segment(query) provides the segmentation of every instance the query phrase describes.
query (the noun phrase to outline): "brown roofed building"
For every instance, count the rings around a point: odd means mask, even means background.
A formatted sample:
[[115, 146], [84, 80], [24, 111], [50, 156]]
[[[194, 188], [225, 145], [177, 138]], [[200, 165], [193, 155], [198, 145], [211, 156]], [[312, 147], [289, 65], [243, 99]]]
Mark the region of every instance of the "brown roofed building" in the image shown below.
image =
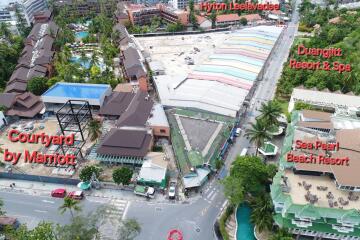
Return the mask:
[[103, 104], [100, 109], [99, 114], [104, 116], [111, 117], [119, 118], [127, 109], [129, 106], [135, 95], [135, 93], [119, 92], [112, 92], [112, 94], [106, 97]]
[[103, 155], [121, 157], [129, 157], [144, 158], [148, 152], [152, 147], [152, 135], [145, 130], [128, 130], [122, 129], [112, 128], [100, 144], [96, 151], [97, 155]]
[[139, 91], [138, 91], [130, 103], [124, 114], [122, 114], [116, 123], [116, 126], [121, 127], [145, 127], [146, 123], [149, 118], [151, 114], [154, 103], [149, 97], [147, 93]]
[[35, 96], [35, 95], [29, 92], [26, 92], [21, 94], [9, 93], [4, 93], [0, 94], [0, 105], [5, 105], [8, 109], [5, 114], [11, 116], [16, 116], [30, 118], [34, 117], [37, 114], [45, 107], [39, 96]]
[[169, 23], [175, 23], [179, 21], [181, 24], [186, 25], [188, 24], [188, 12], [181, 10], [175, 9], [164, 4], [158, 4], [155, 6], [146, 6], [142, 4], [125, 4], [124, 6], [126, 10], [128, 17], [130, 21], [133, 25], [142, 25], [151, 23], [152, 18], [156, 16]]
[[121, 58], [122, 64], [126, 79], [130, 82], [135, 83], [138, 85], [140, 90], [146, 92], [148, 91], [148, 86], [147, 71], [144, 65], [143, 61], [144, 61], [136, 48], [132, 46], [129, 46], [124, 50], [120, 52], [122, 53]]
[[[18, 63], [8, 82], [3, 93], [0, 98], [0, 104], [4, 105], [8, 105], [8, 110], [6, 111], [6, 115], [25, 117], [33, 117], [41, 111], [45, 107], [40, 98], [26, 91], [28, 81], [35, 77], [50, 77], [52, 73], [53, 69], [52, 63], [55, 52], [53, 49], [53, 44], [57, 35], [59, 28], [51, 19], [51, 11], [44, 11], [34, 16], [38, 19], [25, 41], [25, 46], [21, 53]], [[9, 93], [14, 94], [11, 98], [16, 100], [9, 106], [9, 101], [4, 101], [3, 98], [7, 97]]]

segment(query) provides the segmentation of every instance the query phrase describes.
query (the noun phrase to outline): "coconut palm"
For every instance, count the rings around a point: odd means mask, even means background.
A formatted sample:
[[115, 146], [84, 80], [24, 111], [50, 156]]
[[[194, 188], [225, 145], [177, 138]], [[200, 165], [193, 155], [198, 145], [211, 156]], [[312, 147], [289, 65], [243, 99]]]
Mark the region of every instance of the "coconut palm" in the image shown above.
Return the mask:
[[95, 141], [97, 138], [101, 136], [101, 134], [102, 134], [100, 121], [94, 119], [90, 121], [88, 126], [87, 128], [88, 132], [88, 136], [89, 136], [91, 141]]
[[11, 30], [10, 32], [9, 27], [7, 23], [5, 22], [1, 22], [0, 25], [0, 35], [4, 36], [5, 38], [9, 40], [10, 38], [11, 40], [12, 35]]
[[270, 237], [270, 240], [291, 240], [293, 239], [291, 234], [285, 229], [279, 229], [275, 234]]
[[91, 66], [98, 65], [99, 63], [99, 58], [98, 54], [96, 50], [94, 50], [91, 57], [90, 62], [90, 69], [91, 67]]
[[263, 120], [269, 127], [268, 128], [274, 127], [274, 126], [278, 127], [279, 124], [278, 119], [280, 116], [282, 112], [282, 110], [280, 104], [276, 101], [269, 101], [266, 103], [262, 103], [260, 110], [259, 110], [261, 114], [260, 114], [259, 118]]
[[246, 130], [245, 137], [246, 137], [250, 138], [250, 142], [256, 144], [256, 157], [258, 154], [258, 149], [263, 145], [265, 141], [271, 138], [271, 136], [268, 132], [268, 127], [266, 123], [262, 120], [261, 119], [257, 119], [255, 123], [251, 123], [251, 128]]
[[80, 202], [69, 197], [65, 197], [64, 199], [64, 203], [59, 208], [60, 213], [62, 214], [68, 210], [70, 210], [69, 211], [73, 220], [74, 216], [73, 210], [77, 212], [80, 211], [81, 211], [81, 207], [79, 206]]
[[271, 230], [273, 223], [273, 216], [272, 218], [273, 207], [269, 194], [263, 194], [251, 201], [252, 212], [251, 213], [250, 219], [253, 224], [256, 225], [258, 231], [261, 232], [264, 230]]

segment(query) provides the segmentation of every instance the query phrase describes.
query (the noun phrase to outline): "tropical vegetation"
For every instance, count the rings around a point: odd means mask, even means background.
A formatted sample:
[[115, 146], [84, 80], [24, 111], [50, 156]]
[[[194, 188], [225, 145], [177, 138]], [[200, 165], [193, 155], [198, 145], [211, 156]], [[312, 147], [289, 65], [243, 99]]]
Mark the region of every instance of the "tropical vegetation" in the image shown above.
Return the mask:
[[101, 171], [102, 173], [102, 168], [99, 167], [95, 165], [90, 165], [83, 167], [80, 172], [79, 177], [81, 181], [86, 182], [91, 180], [93, 174], [95, 174], [96, 178], [99, 178]]
[[[358, 47], [360, 40], [360, 9], [350, 11], [336, 8], [332, 9], [328, 7], [322, 8], [311, 3], [311, 0], [304, 0], [299, 8], [301, 16], [300, 26], [304, 29], [312, 32], [311, 36], [304, 38], [295, 41], [290, 51], [289, 59], [284, 65], [283, 71], [277, 87], [276, 94], [277, 99], [289, 100], [293, 88], [302, 85], [307, 88], [316, 88], [320, 90], [327, 89], [331, 91], [340, 91], [344, 93], [352, 92], [357, 95], [360, 94], [360, 66], [358, 63], [360, 60], [360, 54]], [[345, 64], [351, 64], [351, 72], [345, 72], [318, 70], [303, 70], [293, 69], [289, 67], [289, 62], [291, 58], [297, 61], [306, 62], [328, 61], [331, 66], [336, 61]], [[327, 58], [317, 56], [301, 55], [297, 55], [297, 48], [299, 44], [303, 44], [308, 48], [338, 48], [342, 49], [342, 56]], [[338, 18], [336, 22], [328, 21], [335, 18]]]
[[74, 217], [74, 211], [78, 212], [81, 211], [81, 207], [79, 206], [80, 202], [69, 197], [65, 197], [64, 200], [63, 204], [59, 207], [59, 210], [61, 214], [66, 213], [64, 212], [69, 211], [73, 220]]
[[112, 173], [113, 181], [117, 184], [128, 185], [131, 181], [131, 179], [133, 175], [133, 170], [127, 167], [120, 167], [122, 168], [117, 168], [113, 170], [113, 175]]
[[[87, 215], [80, 214], [72, 217], [69, 224], [61, 225], [43, 221], [38, 224], [35, 228], [29, 230], [26, 224], [22, 224], [16, 229], [10, 226], [0, 229], [0, 235], [5, 235], [5, 239], [18, 240], [67, 240], [71, 239], [78, 240], [101, 239], [101, 234], [99, 230], [104, 224], [108, 224], [103, 220], [107, 219], [110, 208], [109, 206], [104, 206], [96, 209]], [[141, 225], [134, 219], [128, 219], [124, 221], [120, 220], [120, 227], [118, 231], [113, 233], [115, 238], [121, 240], [133, 240], [141, 231]], [[76, 205], [78, 209], [77, 213], [81, 213], [81, 209], [79, 209], [78, 202], [72, 199], [71, 203], [65, 197], [63, 207], [60, 208], [61, 212], [65, 209], [74, 209]], [[5, 215], [2, 211], [0, 215]], [[2, 204], [1, 199], [0, 202]], [[2, 205], [0, 207], [1, 210]]]
[[89, 136], [91, 141], [95, 141], [96, 140], [101, 136], [102, 132], [101, 128], [101, 123], [100, 121], [96, 119], [91, 119], [89, 123], [87, 128], [88, 132], [88, 136]]

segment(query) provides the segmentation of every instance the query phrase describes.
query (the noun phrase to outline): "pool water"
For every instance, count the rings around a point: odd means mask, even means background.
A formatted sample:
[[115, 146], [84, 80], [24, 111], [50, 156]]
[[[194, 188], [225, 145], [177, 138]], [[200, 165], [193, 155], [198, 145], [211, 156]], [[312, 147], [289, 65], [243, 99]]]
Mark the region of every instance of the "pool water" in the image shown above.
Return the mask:
[[75, 35], [76, 39], [82, 39], [88, 36], [89, 34], [89, 32], [85, 31], [79, 31], [81, 32], [76, 32]]
[[[79, 63], [83, 68], [88, 69], [90, 68], [90, 59], [89, 59], [86, 61], [82, 61], [80, 57], [81, 56], [74, 56], [70, 58], [70, 61], [73, 62]], [[102, 70], [106, 69], [105, 68], [105, 63], [104, 65], [101, 61], [100, 63], [96, 65]]]
[[42, 96], [51, 97], [58, 97], [79, 98], [98, 99], [108, 90], [109, 86], [110, 85], [102, 84], [85, 84], [65, 83], [58, 83], [46, 91]]
[[237, 209], [236, 215], [238, 227], [237, 226], [237, 230], [236, 237], [237, 235], [237, 240], [255, 240], [254, 231], [254, 225], [250, 222], [250, 218], [251, 210], [248, 205], [244, 204], [241, 204]]

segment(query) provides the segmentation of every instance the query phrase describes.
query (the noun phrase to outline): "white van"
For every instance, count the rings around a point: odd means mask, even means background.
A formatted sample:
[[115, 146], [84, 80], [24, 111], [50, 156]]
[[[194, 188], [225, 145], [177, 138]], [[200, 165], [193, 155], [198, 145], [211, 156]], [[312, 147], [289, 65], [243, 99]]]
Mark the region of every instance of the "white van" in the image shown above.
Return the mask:
[[241, 128], [236, 128], [235, 135], [236, 136], [240, 136], [241, 132]]
[[245, 148], [241, 151], [240, 156], [246, 156], [247, 154], [248, 149], [246, 148]]

